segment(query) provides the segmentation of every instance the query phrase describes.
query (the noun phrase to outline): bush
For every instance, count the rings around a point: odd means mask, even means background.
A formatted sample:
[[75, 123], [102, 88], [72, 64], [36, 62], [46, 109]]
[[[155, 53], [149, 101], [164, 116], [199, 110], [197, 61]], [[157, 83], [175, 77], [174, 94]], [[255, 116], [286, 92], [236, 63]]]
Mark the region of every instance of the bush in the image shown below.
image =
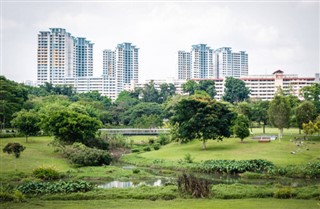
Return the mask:
[[146, 151], [151, 151], [151, 149], [148, 145], [147, 147], [144, 147], [143, 150]]
[[155, 144], [154, 146], [154, 150], [159, 150], [160, 149], [160, 145], [159, 144]]
[[73, 145], [69, 146], [66, 147], [63, 152], [63, 156], [70, 160], [70, 162], [79, 166], [93, 166], [108, 165], [111, 163], [112, 159], [110, 155], [107, 151], [101, 150], [94, 148], [90, 148], [80, 143], [74, 143]]
[[292, 198], [293, 197], [292, 188], [288, 187], [283, 187], [285, 188], [281, 188], [277, 190], [274, 194], [274, 196], [275, 198], [284, 199]]
[[140, 152], [140, 150], [136, 148], [131, 150], [132, 153], [136, 153]]
[[6, 192], [0, 192], [0, 202], [8, 202], [16, 200], [15, 199], [14, 195], [10, 194]]
[[170, 141], [169, 136], [166, 134], [160, 134], [159, 137], [159, 141], [160, 145], [165, 145], [169, 143]]
[[210, 193], [210, 182], [207, 180], [194, 177], [196, 176], [184, 174], [180, 176], [179, 177], [177, 181], [179, 190], [182, 195], [189, 195], [196, 198], [202, 198], [209, 197]]
[[34, 169], [32, 173], [34, 177], [44, 180], [55, 180], [60, 178], [60, 176], [59, 172], [54, 169], [55, 168], [49, 167], [41, 167]]
[[46, 194], [63, 193], [84, 192], [90, 191], [94, 188], [92, 184], [84, 181], [79, 180], [77, 181], [71, 181], [65, 182], [67, 181], [51, 182], [31, 182], [23, 184], [17, 187], [18, 190], [24, 194], [39, 195]]
[[22, 145], [18, 143], [9, 143], [3, 148], [3, 152], [6, 153], [10, 154], [14, 153], [15, 157], [18, 158], [20, 157], [20, 153], [25, 150], [26, 147], [25, 147]]
[[186, 153], [188, 154], [185, 154], [184, 159], [183, 158], [184, 162], [189, 163], [193, 163], [194, 157], [192, 157], [190, 153]]
[[150, 145], [153, 145], [155, 143], [155, 139], [151, 138], [148, 140]]
[[137, 174], [140, 173], [140, 170], [136, 168], [132, 170], [133, 174]]
[[6, 192], [0, 192], [0, 202], [9, 202], [13, 201], [17, 202], [21, 202], [25, 201], [25, 196], [19, 191], [14, 191], [14, 193], [13, 194]]
[[209, 160], [202, 162], [204, 163], [199, 164], [199, 169], [201, 172], [214, 173], [223, 173], [234, 174], [247, 172], [247, 171], [251, 172], [255, 172], [262, 173], [260, 172], [268, 171], [274, 167], [273, 163], [269, 161], [265, 160], [257, 159], [259, 160], [238, 160], [240, 161], [232, 160]]
[[108, 150], [109, 146], [108, 142], [106, 140], [98, 138], [91, 138], [87, 140], [83, 143], [87, 146], [91, 148], [94, 148], [102, 150]]
[[107, 135], [109, 136], [105, 136], [105, 138], [107, 141], [109, 145], [110, 149], [117, 148], [122, 148], [126, 146], [126, 140], [124, 136], [122, 135]]

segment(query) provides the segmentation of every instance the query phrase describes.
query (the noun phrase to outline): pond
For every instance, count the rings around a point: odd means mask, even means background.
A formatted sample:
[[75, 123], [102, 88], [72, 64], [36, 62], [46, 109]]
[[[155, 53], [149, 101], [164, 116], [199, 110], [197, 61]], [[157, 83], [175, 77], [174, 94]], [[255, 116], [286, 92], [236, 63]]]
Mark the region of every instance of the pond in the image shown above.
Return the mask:
[[[242, 178], [238, 175], [213, 174], [195, 173], [191, 173], [197, 177], [206, 179], [212, 182], [212, 184], [232, 184], [236, 183], [245, 184], [253, 184], [257, 185], [272, 184], [279, 184], [287, 186], [298, 187], [316, 184], [319, 184], [319, 180], [305, 179], [293, 179], [289, 178], [269, 179], [252, 179]], [[175, 175], [163, 175], [159, 174], [158, 169], [154, 169], [138, 167], [150, 173], [154, 174], [154, 178], [144, 179], [140, 179], [118, 180], [116, 179], [112, 181], [105, 182], [101, 182], [97, 184], [98, 188], [108, 189], [109, 188], [121, 188], [136, 187], [144, 185], [151, 186], [162, 186], [168, 184], [175, 184], [177, 177], [183, 172], [176, 171], [172, 171]], [[121, 169], [130, 170], [136, 168], [136, 166], [128, 165], [119, 165], [118, 166], [123, 168]]]
[[173, 179], [169, 178], [156, 178], [154, 179], [147, 180], [127, 181], [112, 181], [100, 184], [98, 184], [98, 188], [108, 189], [109, 188], [121, 188], [136, 187], [144, 185], [153, 186], [162, 186], [169, 182]]

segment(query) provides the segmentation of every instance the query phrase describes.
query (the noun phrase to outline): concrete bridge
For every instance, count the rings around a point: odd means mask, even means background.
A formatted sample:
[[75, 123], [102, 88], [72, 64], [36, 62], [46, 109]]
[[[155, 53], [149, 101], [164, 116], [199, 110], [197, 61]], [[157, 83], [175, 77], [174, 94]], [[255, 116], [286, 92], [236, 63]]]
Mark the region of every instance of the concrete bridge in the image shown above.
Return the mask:
[[98, 130], [102, 132], [106, 132], [109, 134], [114, 135], [118, 134], [127, 135], [156, 135], [169, 133], [170, 129], [158, 129], [154, 128], [148, 129], [130, 128], [126, 129], [100, 129]]

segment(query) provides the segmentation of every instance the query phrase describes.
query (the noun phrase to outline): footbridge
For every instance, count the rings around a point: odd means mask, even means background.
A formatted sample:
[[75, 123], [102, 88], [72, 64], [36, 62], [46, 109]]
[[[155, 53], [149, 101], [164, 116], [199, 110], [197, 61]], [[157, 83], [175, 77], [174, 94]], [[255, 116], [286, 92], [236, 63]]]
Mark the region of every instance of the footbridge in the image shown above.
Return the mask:
[[169, 133], [170, 129], [155, 129], [157, 128], [147, 129], [129, 128], [127, 129], [99, 129], [99, 131], [103, 132], [107, 132], [108, 134], [115, 135], [119, 134], [126, 135], [156, 135]]

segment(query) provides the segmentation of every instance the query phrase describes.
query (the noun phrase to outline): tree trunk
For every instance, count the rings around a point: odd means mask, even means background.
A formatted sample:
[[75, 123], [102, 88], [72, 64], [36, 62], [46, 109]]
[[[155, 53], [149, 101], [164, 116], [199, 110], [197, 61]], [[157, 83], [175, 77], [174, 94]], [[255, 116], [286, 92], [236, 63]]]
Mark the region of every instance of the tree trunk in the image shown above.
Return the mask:
[[263, 134], [265, 134], [265, 124], [263, 122]]
[[301, 134], [301, 129], [299, 127], [299, 134]]
[[279, 142], [280, 142], [283, 135], [283, 128], [279, 128]]
[[202, 147], [203, 150], [206, 150], [206, 140], [203, 140]]

